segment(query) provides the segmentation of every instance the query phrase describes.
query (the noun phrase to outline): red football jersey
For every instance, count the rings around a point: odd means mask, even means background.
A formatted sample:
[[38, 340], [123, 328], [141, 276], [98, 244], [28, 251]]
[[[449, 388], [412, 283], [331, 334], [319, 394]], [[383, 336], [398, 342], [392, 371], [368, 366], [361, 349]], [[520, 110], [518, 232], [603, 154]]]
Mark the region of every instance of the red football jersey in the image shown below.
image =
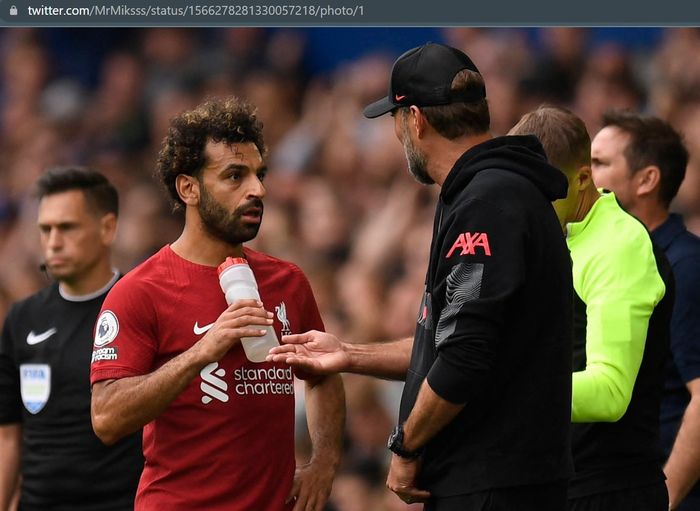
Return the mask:
[[[294, 445], [294, 384], [292, 369], [284, 364], [250, 363], [238, 343], [220, 361], [206, 367], [159, 417], [144, 427], [143, 446], [146, 461], [136, 499], [135, 510], [280, 511], [292, 508], [283, 504], [291, 487], [295, 468]], [[90, 382], [148, 374], [192, 346], [227, 307], [218, 279], [216, 268], [195, 264], [181, 258], [166, 246], [119, 281], [108, 294], [97, 322]], [[277, 336], [324, 328], [309, 284], [299, 267], [246, 248], [245, 255], [255, 276], [265, 308], [275, 314], [274, 326]]]

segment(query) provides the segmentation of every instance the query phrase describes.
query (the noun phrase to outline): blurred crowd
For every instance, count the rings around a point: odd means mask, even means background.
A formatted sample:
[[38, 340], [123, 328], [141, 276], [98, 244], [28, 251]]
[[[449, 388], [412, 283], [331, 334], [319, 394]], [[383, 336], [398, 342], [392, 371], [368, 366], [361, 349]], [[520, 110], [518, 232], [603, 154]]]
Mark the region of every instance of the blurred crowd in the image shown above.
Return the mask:
[[[437, 189], [419, 186], [408, 176], [402, 146], [395, 140], [391, 118], [369, 121], [360, 114], [366, 104], [385, 95], [386, 80], [396, 53], [373, 51], [321, 72], [311, 72], [305, 61], [309, 30], [236, 28], [232, 29], [132, 29], [106, 33], [67, 31], [57, 34], [35, 29], [7, 29], [0, 32], [0, 323], [10, 303], [25, 297], [48, 283], [41, 271], [33, 183], [47, 167], [64, 164], [87, 164], [106, 174], [121, 193], [120, 225], [114, 264], [125, 273], [180, 233], [182, 219], [173, 215], [151, 172], [170, 117], [210, 96], [237, 95], [248, 98], [258, 107], [270, 153], [264, 221], [259, 235], [249, 246], [298, 264], [310, 278], [327, 330], [357, 343], [412, 335], [423, 285]], [[598, 131], [601, 114], [608, 108], [626, 108], [661, 116], [683, 133], [692, 158], [674, 209], [684, 212], [689, 229], [700, 232], [700, 29], [665, 28], [652, 48], [597, 41], [586, 28], [553, 28], [533, 30], [453, 28], [440, 31], [443, 41], [467, 51], [485, 76], [494, 136], [507, 133], [523, 113], [545, 102], [568, 107], [585, 120], [592, 137]], [[386, 511], [411, 509], [383, 488], [387, 457], [386, 439], [395, 421], [401, 385], [356, 376], [345, 378], [348, 399], [347, 454], [333, 490], [332, 505], [339, 511]], [[95, 48], [101, 51], [98, 61], [83, 63], [88, 77], [59, 71], [55, 62], [83, 58]], [[308, 445], [300, 434], [300, 457]]]

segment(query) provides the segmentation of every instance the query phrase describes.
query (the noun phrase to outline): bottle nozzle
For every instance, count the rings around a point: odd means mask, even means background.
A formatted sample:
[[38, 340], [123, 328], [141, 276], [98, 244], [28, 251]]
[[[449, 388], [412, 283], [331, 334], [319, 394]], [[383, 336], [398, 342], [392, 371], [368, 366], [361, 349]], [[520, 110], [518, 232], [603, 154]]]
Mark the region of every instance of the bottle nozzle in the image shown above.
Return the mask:
[[217, 274], [220, 275], [223, 271], [229, 267], [234, 265], [243, 264], [248, 265], [247, 259], [240, 257], [227, 257], [225, 261], [218, 266], [217, 270]]

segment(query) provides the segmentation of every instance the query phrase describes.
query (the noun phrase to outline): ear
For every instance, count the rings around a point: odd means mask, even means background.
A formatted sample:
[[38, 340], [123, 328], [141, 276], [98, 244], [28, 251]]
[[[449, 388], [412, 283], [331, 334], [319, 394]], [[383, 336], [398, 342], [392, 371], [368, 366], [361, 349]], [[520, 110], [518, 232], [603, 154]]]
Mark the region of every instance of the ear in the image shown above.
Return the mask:
[[117, 229], [117, 216], [113, 213], [107, 213], [101, 218], [100, 223], [100, 235], [102, 242], [105, 246], [111, 246], [115, 240]]
[[574, 178], [574, 182], [578, 190], [584, 190], [591, 186], [595, 186], [592, 179], [592, 171], [590, 165], [583, 165], [578, 168]]
[[655, 193], [660, 183], [660, 170], [657, 166], [651, 165], [653, 166], [648, 166], [640, 170], [635, 173], [635, 179], [637, 186], [636, 194], [639, 196], [649, 195]]
[[178, 194], [182, 201], [188, 206], [194, 206], [198, 205], [200, 196], [199, 182], [197, 178], [183, 174], [179, 174], [176, 178], [175, 186]]
[[409, 122], [409, 127], [415, 130], [417, 138], [420, 139], [424, 137], [428, 126], [428, 122], [423, 113], [417, 106], [413, 105], [410, 108], [410, 114], [411, 118]]

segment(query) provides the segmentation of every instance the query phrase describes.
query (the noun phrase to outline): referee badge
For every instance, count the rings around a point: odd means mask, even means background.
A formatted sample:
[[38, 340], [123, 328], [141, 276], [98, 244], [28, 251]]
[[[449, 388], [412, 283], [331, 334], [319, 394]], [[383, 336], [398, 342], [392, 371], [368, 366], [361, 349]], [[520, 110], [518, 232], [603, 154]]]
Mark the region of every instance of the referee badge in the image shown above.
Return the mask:
[[48, 401], [51, 389], [51, 369], [49, 365], [45, 364], [20, 364], [20, 390], [23, 403], [26, 409], [32, 414], [37, 414], [42, 410]]

